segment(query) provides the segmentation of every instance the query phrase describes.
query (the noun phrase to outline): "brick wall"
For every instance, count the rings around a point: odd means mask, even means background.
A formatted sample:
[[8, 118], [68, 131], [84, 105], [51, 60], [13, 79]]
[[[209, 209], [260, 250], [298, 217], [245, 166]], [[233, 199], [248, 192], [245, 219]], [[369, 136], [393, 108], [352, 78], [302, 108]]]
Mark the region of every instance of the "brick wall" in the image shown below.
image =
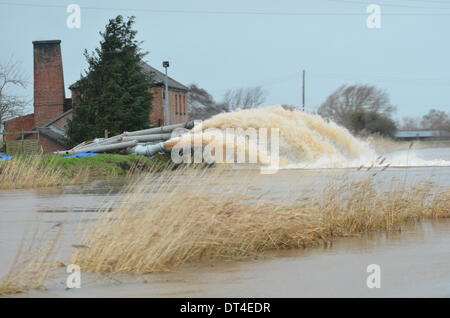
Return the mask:
[[171, 91], [169, 91], [170, 103], [170, 123], [173, 124], [186, 122], [187, 118], [187, 94], [183, 92]]
[[61, 52], [60, 43], [59, 39], [54, 41], [33, 41], [34, 67], [34, 102], [35, 126], [41, 127], [56, 117], [64, 111], [64, 102], [65, 98], [64, 83]]
[[[182, 123], [187, 121], [187, 101], [188, 97], [186, 92], [182, 92], [170, 90], [169, 91], [170, 122], [170, 124]], [[164, 97], [165, 93], [165, 87], [155, 87], [150, 90], [153, 94], [153, 110], [150, 116], [150, 121], [153, 126], [159, 126], [165, 124], [165, 108], [166, 106]]]
[[[42, 147], [44, 153], [51, 153], [57, 151], [64, 150], [66, 149], [62, 146], [56, 143], [52, 140], [48, 138], [41, 134], [39, 136], [39, 141]], [[28, 135], [25, 139], [29, 140], [38, 138], [36, 134]]]
[[42, 146], [44, 153], [49, 153], [62, 150], [65, 150], [65, 147], [62, 146], [49, 139], [41, 134], [39, 138], [40, 138], [40, 142]]
[[[150, 115], [150, 122], [152, 126], [160, 126], [164, 124], [163, 111], [163, 95], [164, 89], [161, 87], [155, 87], [150, 90], [153, 94], [153, 101], [152, 103], [153, 109]], [[164, 106], [165, 108], [165, 103]]]
[[[4, 125], [4, 130], [7, 132], [19, 132], [22, 130], [27, 131], [31, 131], [34, 126], [34, 114], [30, 114], [30, 115], [23, 116], [15, 118], [5, 122]], [[7, 135], [5, 140], [9, 141], [17, 139], [21, 135]]]

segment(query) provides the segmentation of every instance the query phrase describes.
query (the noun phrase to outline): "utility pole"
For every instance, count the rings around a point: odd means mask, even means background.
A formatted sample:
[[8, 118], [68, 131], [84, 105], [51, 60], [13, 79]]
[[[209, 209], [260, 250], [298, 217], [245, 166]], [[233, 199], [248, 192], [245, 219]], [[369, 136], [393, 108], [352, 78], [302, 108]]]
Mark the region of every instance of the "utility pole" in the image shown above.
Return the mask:
[[302, 87], [302, 111], [305, 111], [305, 70], [303, 70], [303, 74]]
[[166, 112], [165, 110], [166, 116], [166, 124], [164, 125], [170, 125], [170, 121], [169, 102], [169, 97], [168, 84], [168, 80], [167, 69], [169, 66], [169, 61], [163, 61], [163, 66], [165, 69], [165, 92], [166, 108]]

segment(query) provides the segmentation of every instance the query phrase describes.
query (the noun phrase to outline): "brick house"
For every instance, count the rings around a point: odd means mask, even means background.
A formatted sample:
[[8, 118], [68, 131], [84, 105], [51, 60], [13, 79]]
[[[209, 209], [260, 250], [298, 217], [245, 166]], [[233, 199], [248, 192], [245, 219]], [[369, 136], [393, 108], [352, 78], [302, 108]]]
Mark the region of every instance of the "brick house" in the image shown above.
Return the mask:
[[[153, 75], [154, 86], [151, 90], [153, 94], [153, 110], [150, 116], [150, 121], [152, 126], [162, 126], [165, 122], [165, 109], [166, 105], [165, 96], [165, 74], [157, 70], [144, 62], [142, 64], [143, 72]], [[169, 114], [170, 124], [182, 123], [188, 120], [187, 114], [188, 94], [188, 88], [168, 76], [169, 106], [170, 116]]]
[[[4, 130], [8, 132], [39, 130], [39, 137], [44, 153], [52, 152], [65, 149], [64, 140], [65, 142], [68, 121], [72, 119], [72, 98], [66, 98], [65, 93], [60, 40], [52, 40], [48, 41], [33, 41], [34, 67], [34, 113], [9, 120], [4, 122]], [[165, 124], [165, 75], [143, 61], [142, 67], [144, 73], [152, 73], [154, 80], [154, 86], [151, 90], [153, 94], [153, 110], [150, 116], [151, 126], [160, 126]], [[186, 122], [187, 116], [188, 88], [168, 76], [170, 124]], [[14, 135], [8, 135], [6, 140], [10, 141], [21, 137]], [[36, 138], [36, 134], [26, 134], [23, 138], [28, 139]], [[76, 94], [76, 85], [71, 85], [72, 97]]]

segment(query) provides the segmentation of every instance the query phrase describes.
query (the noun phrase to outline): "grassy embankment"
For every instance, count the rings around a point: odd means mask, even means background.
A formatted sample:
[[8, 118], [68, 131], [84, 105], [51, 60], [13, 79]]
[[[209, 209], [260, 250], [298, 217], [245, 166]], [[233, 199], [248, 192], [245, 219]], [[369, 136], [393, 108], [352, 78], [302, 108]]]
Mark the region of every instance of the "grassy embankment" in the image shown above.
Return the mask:
[[9, 161], [0, 162], [0, 189], [32, 188], [75, 184], [79, 184], [97, 178], [108, 178], [126, 175], [131, 175], [139, 171], [162, 170], [169, 164], [170, 157], [161, 155], [157, 155], [151, 158], [147, 158], [142, 156], [132, 155], [102, 154], [94, 157], [78, 158], [63, 158], [63, 156], [48, 155], [38, 156], [18, 156]]

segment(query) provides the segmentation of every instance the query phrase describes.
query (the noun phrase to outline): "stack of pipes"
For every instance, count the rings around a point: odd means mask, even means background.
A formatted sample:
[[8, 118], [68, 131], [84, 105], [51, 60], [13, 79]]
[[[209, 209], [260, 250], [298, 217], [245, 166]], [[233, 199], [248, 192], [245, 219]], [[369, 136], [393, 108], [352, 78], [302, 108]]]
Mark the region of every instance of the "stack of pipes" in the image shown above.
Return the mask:
[[193, 128], [194, 124], [193, 122], [186, 122], [184, 123], [171, 125], [130, 132], [123, 132], [122, 134], [107, 138], [94, 139], [93, 141], [85, 142], [69, 150], [55, 152], [55, 154], [75, 154], [87, 152], [106, 153], [117, 153], [117, 152], [150, 156], [158, 152], [166, 150], [167, 148], [164, 144], [171, 138], [172, 132], [176, 129], [189, 129]]

